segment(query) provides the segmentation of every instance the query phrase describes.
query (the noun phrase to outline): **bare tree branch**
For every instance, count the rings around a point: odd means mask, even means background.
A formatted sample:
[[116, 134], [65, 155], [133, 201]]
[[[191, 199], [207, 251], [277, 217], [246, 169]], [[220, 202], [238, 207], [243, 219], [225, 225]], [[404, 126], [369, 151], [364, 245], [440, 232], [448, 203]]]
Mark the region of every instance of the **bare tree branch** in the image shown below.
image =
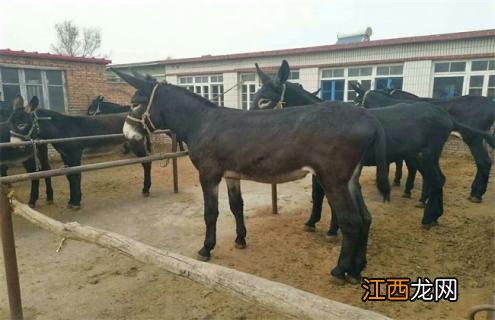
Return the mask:
[[82, 35], [79, 27], [72, 21], [64, 21], [55, 25], [57, 39], [57, 43], [51, 45], [51, 48], [55, 53], [73, 56], [90, 56], [94, 54], [97, 49], [101, 47], [101, 31], [95, 28], [83, 28]]

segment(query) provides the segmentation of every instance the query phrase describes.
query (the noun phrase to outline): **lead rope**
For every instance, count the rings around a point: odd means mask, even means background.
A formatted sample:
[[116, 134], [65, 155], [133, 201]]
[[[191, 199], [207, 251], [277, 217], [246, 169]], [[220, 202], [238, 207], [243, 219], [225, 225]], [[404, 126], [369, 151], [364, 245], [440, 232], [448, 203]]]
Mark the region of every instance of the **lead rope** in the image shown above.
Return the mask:
[[286, 103], [284, 101], [286, 89], [286, 84], [284, 83], [282, 87], [283, 88], [282, 91], [281, 96], [279, 100], [275, 106], [274, 109], [283, 109]]

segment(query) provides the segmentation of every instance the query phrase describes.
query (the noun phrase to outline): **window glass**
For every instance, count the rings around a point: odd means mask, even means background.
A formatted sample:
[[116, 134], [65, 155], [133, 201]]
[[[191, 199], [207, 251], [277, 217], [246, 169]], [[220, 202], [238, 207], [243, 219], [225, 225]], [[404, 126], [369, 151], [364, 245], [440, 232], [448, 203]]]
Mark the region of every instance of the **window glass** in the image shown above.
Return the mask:
[[495, 100], [495, 75], [490, 75], [489, 77], [488, 86], [487, 97], [491, 98], [494, 102]]
[[403, 73], [403, 66], [401, 65], [397, 66], [391, 66], [390, 69], [390, 75], [399, 75]]
[[8, 68], [1, 68], [2, 82], [5, 83], [19, 83], [18, 69]]
[[449, 98], [459, 96], [463, 95], [462, 94], [463, 83], [464, 77], [435, 77], [434, 82], [433, 94], [433, 98]]
[[242, 74], [241, 76], [241, 80], [244, 81], [255, 81], [255, 74], [253, 73], [249, 73], [251, 74]]
[[333, 72], [333, 77], [344, 77], [344, 69], [334, 69]]
[[63, 87], [59, 86], [49, 86], [48, 90], [49, 96], [50, 105], [50, 109], [61, 113], [65, 112], [65, 107], [64, 96]]
[[448, 63], [435, 63], [435, 67], [434, 71], [437, 72], [448, 72], [449, 70], [449, 65], [451, 65], [447, 62]]
[[356, 77], [360, 75], [360, 69], [358, 68], [349, 68], [348, 71], [348, 76], [351, 77]]
[[487, 69], [488, 67], [488, 61], [472, 61], [471, 68], [472, 71], [482, 71]]
[[465, 67], [466, 63], [464, 62], [452, 62], [450, 66], [450, 72], [460, 72], [465, 71]]
[[26, 69], [25, 71], [24, 69], [25, 75], [26, 84], [40, 84], [41, 86], [41, 71], [39, 70]]
[[489, 63], [489, 70], [495, 70], [495, 60], [491, 60]]
[[48, 81], [48, 85], [63, 85], [62, 79], [62, 75], [61, 71], [46, 71], [46, 76]]
[[483, 87], [483, 82], [484, 76], [471, 76], [470, 79], [470, 87]]
[[299, 71], [291, 71], [289, 76], [289, 80], [298, 80], [299, 78]]
[[377, 68], [377, 75], [388, 75], [389, 73], [389, 67], [387, 66], [383, 67], [385, 66], [380, 66], [378, 67]]

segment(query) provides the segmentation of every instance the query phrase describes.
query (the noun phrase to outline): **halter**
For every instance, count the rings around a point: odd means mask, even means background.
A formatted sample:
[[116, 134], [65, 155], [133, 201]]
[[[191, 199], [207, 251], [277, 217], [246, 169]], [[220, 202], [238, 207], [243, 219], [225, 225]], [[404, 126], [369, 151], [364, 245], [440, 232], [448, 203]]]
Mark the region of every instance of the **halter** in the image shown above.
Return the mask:
[[367, 90], [363, 96], [361, 103], [362, 106], [364, 106], [367, 96], [371, 91], [372, 90]]
[[147, 132], [150, 136], [152, 132], [156, 130], [156, 128], [151, 119], [151, 115], [150, 114], [151, 108], [155, 95], [156, 89], [158, 88], [159, 84], [158, 82], [154, 87], [151, 94], [150, 99], [147, 106], [145, 111], [143, 114], [140, 119], [127, 115], [127, 119], [137, 123], [140, 123], [142, 126]]
[[279, 100], [276, 104], [274, 108], [275, 109], [283, 109], [285, 106], [286, 102], [284, 101], [286, 89], [286, 85], [285, 82], [282, 86], [282, 92]]
[[40, 159], [39, 161], [38, 155], [37, 144], [34, 138], [33, 139], [33, 134], [38, 135], [40, 131], [39, 120], [50, 120], [53, 118], [49, 117], [38, 117], [38, 116], [35, 111], [31, 113], [32, 115], [32, 121], [33, 123], [28, 133], [25, 135], [15, 132], [11, 130], [10, 131], [11, 136], [17, 137], [20, 138], [25, 141], [30, 141], [33, 147], [33, 155], [34, 155], [36, 171], [37, 171], [41, 170]]

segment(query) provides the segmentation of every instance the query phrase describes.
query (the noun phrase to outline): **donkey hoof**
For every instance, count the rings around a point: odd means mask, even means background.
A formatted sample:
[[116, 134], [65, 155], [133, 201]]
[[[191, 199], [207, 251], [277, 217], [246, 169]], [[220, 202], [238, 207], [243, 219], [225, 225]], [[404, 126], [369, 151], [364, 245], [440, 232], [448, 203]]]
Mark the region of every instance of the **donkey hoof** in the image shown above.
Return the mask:
[[337, 240], [338, 236], [337, 234], [328, 234], [328, 232], [325, 236], [326, 240], [329, 242], [335, 242]]
[[31, 208], [35, 208], [35, 203], [28, 203], [28, 206]]
[[81, 209], [81, 205], [70, 204], [70, 202], [67, 206], [67, 208], [74, 210], [79, 210]]
[[53, 205], [54, 203], [54, 201], [52, 200], [46, 200], [46, 204], [49, 205]]
[[425, 208], [425, 203], [421, 201], [420, 201], [414, 206], [417, 208]]
[[475, 196], [471, 196], [467, 198], [469, 199], [468, 200], [473, 203], [480, 203], [482, 202], [481, 198], [479, 198]]
[[345, 285], [346, 281], [345, 277], [341, 276], [339, 276], [331, 275], [331, 278], [334, 283], [338, 285]]
[[235, 242], [235, 248], [240, 249], [245, 249], [246, 247], [247, 246], [245, 242], [239, 242], [241, 243]]
[[314, 225], [310, 225], [306, 224], [304, 226], [304, 230], [307, 232], [316, 232], [316, 227]]
[[411, 198], [411, 193], [404, 192], [402, 196], [404, 198]]
[[421, 226], [423, 229], [428, 230], [432, 228], [433, 226], [437, 226], [438, 224], [438, 222], [436, 221], [434, 221], [430, 223], [422, 224]]
[[201, 253], [201, 252], [200, 250], [197, 254], [197, 260], [205, 262], [209, 261], [211, 259], [211, 255], [207, 255], [207, 256]]
[[150, 196], [150, 192], [143, 191], [142, 193], [143, 197], [149, 197]]
[[349, 283], [353, 285], [357, 285], [357, 284], [361, 283], [361, 278], [360, 276], [356, 277], [352, 276], [348, 274], [345, 275], [345, 280]]

